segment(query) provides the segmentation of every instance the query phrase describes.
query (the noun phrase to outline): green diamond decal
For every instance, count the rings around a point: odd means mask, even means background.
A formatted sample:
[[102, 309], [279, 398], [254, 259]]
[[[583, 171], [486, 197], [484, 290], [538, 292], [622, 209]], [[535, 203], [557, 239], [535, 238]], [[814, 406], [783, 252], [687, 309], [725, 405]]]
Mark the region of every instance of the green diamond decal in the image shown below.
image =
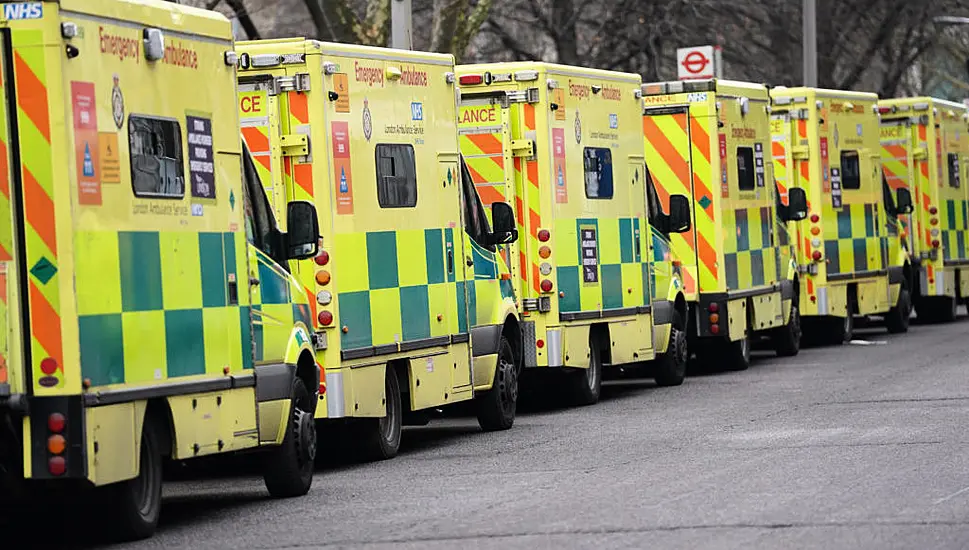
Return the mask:
[[32, 275], [43, 284], [47, 284], [57, 272], [57, 268], [45, 257], [41, 257], [30, 270], [30, 274]]
[[713, 201], [707, 196], [705, 195], [701, 197], [699, 201], [698, 201], [702, 208], [707, 209]]
[[448, 169], [447, 176], [448, 184], [451, 184], [452, 182], [452, 178], [453, 178], [451, 169], [449, 167]]
[[234, 191], [230, 190], [229, 200], [231, 209], [234, 210], [235, 200]]

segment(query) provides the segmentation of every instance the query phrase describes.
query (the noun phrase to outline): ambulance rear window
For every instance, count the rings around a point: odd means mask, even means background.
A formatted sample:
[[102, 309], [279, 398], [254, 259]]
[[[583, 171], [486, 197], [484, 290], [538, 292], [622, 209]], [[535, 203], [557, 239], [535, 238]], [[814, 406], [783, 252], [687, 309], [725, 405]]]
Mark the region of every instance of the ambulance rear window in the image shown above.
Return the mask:
[[416, 169], [414, 149], [412, 145], [402, 144], [377, 144], [376, 149], [376, 170], [378, 203], [381, 208], [402, 208], [415, 207], [417, 203]]
[[748, 147], [737, 147], [737, 161], [739, 189], [743, 191], [755, 190], [755, 181], [754, 152], [752, 148]]
[[960, 188], [960, 174], [958, 154], [954, 153], [950, 153], [947, 155], [949, 175], [949, 186], [955, 188]]
[[611, 150], [607, 148], [586, 147], [584, 151], [585, 190], [587, 199], [611, 199], [614, 193], [613, 184], [613, 175]]
[[859, 155], [857, 151], [850, 150], [841, 152], [841, 163], [842, 189], [854, 189], [856, 190], [861, 188], [860, 167]]
[[149, 117], [131, 114], [128, 120], [129, 144], [132, 184], [135, 195], [139, 197], [170, 198], [182, 198], [184, 193], [183, 157], [180, 126], [177, 120]]

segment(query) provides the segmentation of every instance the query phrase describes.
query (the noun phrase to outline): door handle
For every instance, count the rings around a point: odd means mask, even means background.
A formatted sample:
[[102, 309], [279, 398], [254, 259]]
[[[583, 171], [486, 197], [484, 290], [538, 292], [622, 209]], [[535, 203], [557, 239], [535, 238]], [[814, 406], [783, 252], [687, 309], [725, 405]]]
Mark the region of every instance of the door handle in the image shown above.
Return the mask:
[[453, 251], [449, 248], [447, 252], [447, 271], [449, 274], [454, 272], [454, 257]]
[[466, 257], [466, 264], [468, 267], [472, 267], [474, 264], [474, 263], [471, 257]]
[[260, 285], [260, 281], [258, 278], [250, 276], [249, 281], [250, 286], [258, 286]]

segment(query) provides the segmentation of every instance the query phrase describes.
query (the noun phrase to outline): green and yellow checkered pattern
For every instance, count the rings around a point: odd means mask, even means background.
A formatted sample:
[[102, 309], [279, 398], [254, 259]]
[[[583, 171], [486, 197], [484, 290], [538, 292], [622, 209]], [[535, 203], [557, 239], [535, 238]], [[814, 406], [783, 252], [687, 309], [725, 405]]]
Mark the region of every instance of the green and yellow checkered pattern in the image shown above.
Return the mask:
[[[643, 261], [643, 239], [638, 218], [581, 218], [557, 220], [556, 225], [557, 282], [560, 293], [559, 306], [561, 313], [616, 309], [648, 305], [650, 301], [650, 275], [647, 262]], [[585, 282], [582, 263], [583, 254], [582, 229], [595, 229], [596, 241], [597, 282]]]
[[888, 245], [887, 231], [879, 231], [879, 213], [877, 204], [867, 203], [845, 205], [840, 208], [825, 207], [825, 218], [829, 220], [835, 216], [837, 224], [828, 223], [824, 224], [823, 233], [827, 272], [829, 276], [887, 269]]
[[945, 230], [941, 232], [944, 260], [964, 260], [969, 258], [969, 249], [967, 249], [967, 232], [969, 232], [969, 200], [946, 200], [946, 206], [942, 221]]
[[150, 383], [197, 375], [222, 375], [226, 365], [234, 372], [252, 368], [254, 363], [282, 359], [295, 320], [309, 326], [309, 307], [299, 291], [290, 287], [289, 277], [258, 251], [253, 261], [259, 278], [258, 290], [250, 301], [247, 243], [240, 233], [120, 232], [80, 232], [76, 233], [77, 295], [80, 353], [82, 374], [93, 386]]
[[744, 290], [776, 283], [779, 277], [779, 257], [772, 238], [772, 213], [769, 207], [728, 210], [723, 212], [723, 227], [736, 229], [724, 232], [724, 271], [726, 275], [727, 290]]
[[[502, 295], [511, 295], [510, 281], [499, 281], [495, 254], [474, 244], [463, 231], [450, 228], [365, 232], [336, 234], [334, 279], [337, 290], [337, 323], [341, 328], [340, 346], [343, 351], [424, 340], [437, 337], [468, 333], [471, 326], [493, 323], [489, 311], [477, 307], [478, 297], [498, 295], [500, 286]], [[465, 280], [465, 255], [473, 257], [474, 280]]]

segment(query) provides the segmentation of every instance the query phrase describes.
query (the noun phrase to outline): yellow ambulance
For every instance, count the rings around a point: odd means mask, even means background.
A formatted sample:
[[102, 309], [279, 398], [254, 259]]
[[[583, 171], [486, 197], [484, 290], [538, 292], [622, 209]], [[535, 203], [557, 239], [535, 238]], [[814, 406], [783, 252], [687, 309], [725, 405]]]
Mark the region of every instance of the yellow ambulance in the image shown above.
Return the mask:
[[894, 196], [884, 194], [876, 94], [808, 88], [775, 88], [771, 90], [774, 175], [780, 188], [803, 188], [807, 195], [808, 219], [792, 223], [800, 281], [800, 305], [805, 337], [820, 343], [840, 344], [852, 338], [855, 316], [882, 315], [890, 332], [907, 331], [911, 309], [910, 289], [906, 284], [907, 251], [901, 245], [897, 216], [911, 211], [911, 196], [906, 188], [899, 188]]
[[316, 435], [312, 420], [320, 385], [320, 371], [313, 352], [309, 300], [286, 266], [289, 259], [316, 256], [318, 232], [315, 210], [308, 202], [288, 204], [288, 234], [279, 229], [240, 138], [235, 99], [235, 62], [230, 23], [218, 14], [155, 0], [63, 0], [0, 4], [0, 237], [0, 493], [6, 501], [39, 491], [88, 486], [106, 526], [128, 539], [151, 535], [160, 514], [163, 458], [180, 460], [246, 449], [270, 448], [264, 479], [273, 496], [306, 494], [312, 481]]
[[694, 229], [671, 237], [675, 255], [683, 263], [684, 293], [690, 305], [690, 345], [702, 364], [736, 370], [749, 368], [751, 342], [759, 337], [768, 336], [779, 356], [792, 356], [799, 353], [801, 334], [798, 304], [799, 278], [786, 223], [806, 217], [806, 199], [803, 189], [785, 190], [784, 203], [772, 175], [769, 94], [764, 85], [722, 80], [681, 81], [643, 84], [643, 126], [647, 167], [662, 205], [667, 205], [672, 194], [689, 196]]
[[534, 62], [459, 66], [460, 106], [458, 117], [461, 146], [471, 177], [485, 204], [514, 203], [520, 240], [504, 249], [511, 270], [514, 292], [523, 312], [525, 366], [564, 369], [567, 393], [574, 404], [591, 404], [599, 399], [603, 366], [652, 361], [659, 385], [676, 385], [683, 381], [686, 359], [686, 304], [678, 275], [674, 275], [668, 240], [653, 242], [648, 224], [653, 223], [664, 236], [689, 229], [687, 197], [674, 198], [670, 215], [647, 207], [647, 182], [640, 131], [640, 77], [636, 75]]
[[969, 164], [969, 137], [966, 132], [969, 110], [965, 105], [932, 98], [931, 97], [880, 100], [882, 161], [886, 187], [892, 191], [902, 188], [909, 189], [914, 200], [914, 214], [902, 216], [904, 241], [912, 257], [913, 270], [905, 276], [919, 320], [948, 322], [955, 320], [958, 303], [969, 299], [969, 181], [966, 177], [966, 168]]
[[485, 431], [511, 428], [515, 416], [521, 360], [521, 330], [509, 272], [499, 249], [518, 238], [511, 208], [506, 203], [493, 204], [494, 226], [490, 224], [459, 156], [456, 121], [456, 86], [453, 56], [292, 39], [239, 43], [239, 107], [242, 129], [272, 203], [280, 210], [292, 200], [312, 201], [317, 207], [323, 242], [316, 258], [291, 264], [312, 306], [311, 327], [318, 359], [326, 366], [327, 392], [316, 414], [326, 428], [333, 427], [363, 460], [389, 458], [398, 452], [402, 422], [426, 422], [427, 411], [474, 398], [479, 423]]

